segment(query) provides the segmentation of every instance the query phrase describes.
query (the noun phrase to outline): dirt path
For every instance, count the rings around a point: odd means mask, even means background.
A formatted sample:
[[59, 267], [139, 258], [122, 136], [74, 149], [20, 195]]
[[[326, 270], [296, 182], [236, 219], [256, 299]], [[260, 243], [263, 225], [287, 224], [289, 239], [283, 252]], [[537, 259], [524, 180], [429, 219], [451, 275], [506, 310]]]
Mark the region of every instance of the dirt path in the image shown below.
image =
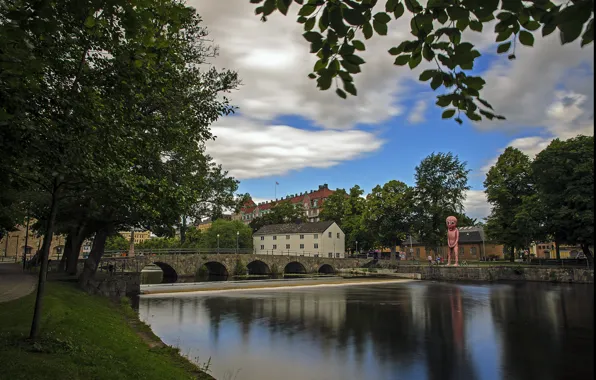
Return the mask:
[[37, 283], [37, 279], [35, 275], [23, 272], [21, 265], [12, 263], [0, 263], [0, 303], [6, 302], [23, 297], [31, 293], [35, 290]]

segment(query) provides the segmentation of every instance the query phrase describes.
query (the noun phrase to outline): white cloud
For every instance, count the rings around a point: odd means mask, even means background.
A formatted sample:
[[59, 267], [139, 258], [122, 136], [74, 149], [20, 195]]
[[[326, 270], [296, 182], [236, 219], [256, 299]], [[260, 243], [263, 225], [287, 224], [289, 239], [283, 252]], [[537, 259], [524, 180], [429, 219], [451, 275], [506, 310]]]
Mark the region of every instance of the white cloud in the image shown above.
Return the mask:
[[488, 216], [490, 213], [491, 208], [487, 201], [486, 196], [483, 190], [469, 190], [466, 194], [466, 199], [464, 202], [464, 206], [465, 212], [469, 217], [478, 219], [479, 221]]
[[427, 102], [424, 100], [421, 100], [417, 101], [408, 117], [408, 121], [413, 124], [420, 123], [426, 120], [424, 114], [426, 110], [427, 106]]
[[326, 130], [311, 131], [292, 127], [285, 125], [267, 125], [240, 117], [228, 117], [219, 121], [213, 126], [212, 131], [217, 138], [207, 143], [207, 151], [213, 156], [215, 160], [229, 170], [231, 175], [239, 179], [256, 178], [284, 174], [293, 170], [298, 170], [309, 167], [314, 168], [329, 168], [343, 161], [354, 159], [368, 153], [378, 150], [384, 142], [373, 133], [357, 130], [344, 131]]

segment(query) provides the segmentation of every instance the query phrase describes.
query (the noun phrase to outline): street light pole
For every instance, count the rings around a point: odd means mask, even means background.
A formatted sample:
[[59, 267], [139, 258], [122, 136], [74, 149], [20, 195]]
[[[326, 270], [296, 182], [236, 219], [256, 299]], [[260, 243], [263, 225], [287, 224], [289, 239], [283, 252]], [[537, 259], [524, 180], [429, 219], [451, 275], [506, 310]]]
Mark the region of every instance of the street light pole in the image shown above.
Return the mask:
[[217, 254], [221, 253], [220, 252], [220, 246], [219, 242], [220, 234], [217, 234]]
[[410, 233], [409, 237], [410, 241], [410, 254], [413, 260], [413, 252], [412, 241], [412, 237]]
[[25, 241], [25, 245], [23, 255], [23, 270], [25, 270], [26, 260], [26, 256], [28, 245], [29, 225], [30, 219], [28, 215], [27, 218], [26, 232]]
[[356, 247], [356, 254], [360, 253], [358, 251], [358, 241], [357, 240], [355, 241]]
[[238, 254], [239, 244], [239, 231], [237, 231], [236, 247], [236, 254]]

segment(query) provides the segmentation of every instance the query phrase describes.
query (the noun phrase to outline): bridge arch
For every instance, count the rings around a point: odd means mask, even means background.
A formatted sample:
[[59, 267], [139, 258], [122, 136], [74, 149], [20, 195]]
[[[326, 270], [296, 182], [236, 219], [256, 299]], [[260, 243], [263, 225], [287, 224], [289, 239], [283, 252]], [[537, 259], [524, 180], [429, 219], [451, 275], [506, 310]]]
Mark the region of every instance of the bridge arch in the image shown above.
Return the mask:
[[284, 268], [284, 273], [289, 274], [306, 274], [307, 272], [305, 266], [301, 263], [297, 261], [292, 261], [287, 264]]
[[162, 262], [153, 262], [153, 264], [157, 266], [162, 270], [163, 274], [162, 284], [163, 283], [176, 282], [178, 278], [178, 275], [176, 271], [173, 267], [166, 263]]
[[335, 268], [329, 264], [324, 264], [319, 267], [318, 272], [320, 274], [335, 274], [336, 272]]
[[247, 265], [249, 275], [264, 275], [271, 274], [271, 270], [269, 266], [264, 262], [260, 260], [254, 260]]
[[208, 274], [208, 275], [213, 276], [211, 275], [218, 276], [225, 276], [225, 277], [229, 276], [229, 272], [225, 265], [217, 261], [210, 261], [203, 264], [203, 266], [207, 268]]

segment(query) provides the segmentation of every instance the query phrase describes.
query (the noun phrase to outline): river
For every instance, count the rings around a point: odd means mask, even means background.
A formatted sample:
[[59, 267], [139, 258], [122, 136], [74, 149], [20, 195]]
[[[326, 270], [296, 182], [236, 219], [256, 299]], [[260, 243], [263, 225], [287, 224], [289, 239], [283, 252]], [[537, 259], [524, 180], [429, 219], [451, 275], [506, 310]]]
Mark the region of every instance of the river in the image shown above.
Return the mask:
[[593, 379], [594, 337], [594, 285], [561, 285], [544, 283], [470, 284], [442, 283], [415, 281], [397, 284], [271, 289], [206, 293], [189, 293], [140, 296], [139, 315], [165, 343], [179, 347], [182, 353], [202, 365], [210, 359], [210, 373], [218, 380], [245, 380], [406, 379], [497, 379], [510, 380], [519, 379]]

